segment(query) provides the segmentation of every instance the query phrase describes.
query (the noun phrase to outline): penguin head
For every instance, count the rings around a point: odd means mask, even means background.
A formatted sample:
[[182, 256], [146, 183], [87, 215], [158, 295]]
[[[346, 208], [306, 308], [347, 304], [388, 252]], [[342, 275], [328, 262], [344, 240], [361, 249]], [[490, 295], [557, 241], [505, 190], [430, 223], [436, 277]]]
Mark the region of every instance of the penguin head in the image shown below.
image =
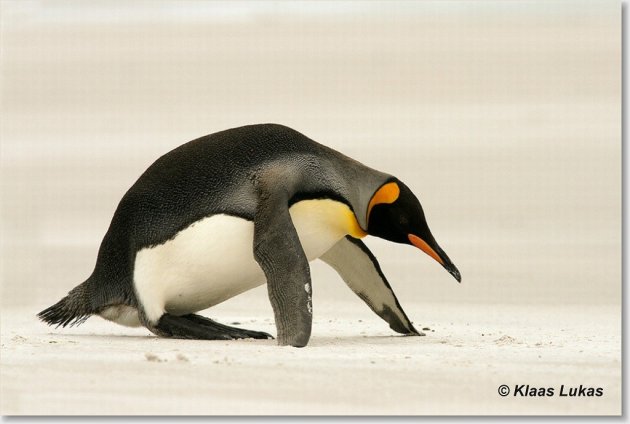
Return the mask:
[[446, 254], [437, 243], [430, 230], [426, 221], [423, 209], [418, 199], [406, 185], [397, 179], [392, 179], [380, 187], [373, 196], [369, 204], [367, 213], [368, 221], [368, 234], [382, 238], [393, 242], [412, 245], [420, 249], [439, 263], [459, 282], [461, 282], [461, 274]]

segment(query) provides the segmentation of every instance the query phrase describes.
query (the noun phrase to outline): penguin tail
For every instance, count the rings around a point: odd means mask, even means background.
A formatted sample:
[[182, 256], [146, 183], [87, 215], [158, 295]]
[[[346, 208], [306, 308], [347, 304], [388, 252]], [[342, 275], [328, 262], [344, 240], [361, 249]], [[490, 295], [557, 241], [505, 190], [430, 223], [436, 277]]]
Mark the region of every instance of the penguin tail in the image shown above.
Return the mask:
[[54, 325], [63, 327], [70, 326], [79, 325], [89, 318], [94, 312], [89, 305], [91, 305], [87, 281], [72, 289], [65, 297], [55, 304], [38, 313], [38, 317], [49, 325]]

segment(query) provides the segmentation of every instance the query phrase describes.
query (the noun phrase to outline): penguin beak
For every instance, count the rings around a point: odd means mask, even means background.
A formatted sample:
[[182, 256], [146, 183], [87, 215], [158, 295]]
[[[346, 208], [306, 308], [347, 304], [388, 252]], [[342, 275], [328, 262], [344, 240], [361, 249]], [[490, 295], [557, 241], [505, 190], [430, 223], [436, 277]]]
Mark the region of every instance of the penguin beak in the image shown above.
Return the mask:
[[446, 254], [435, 242], [433, 242], [434, 246], [431, 246], [418, 236], [409, 233], [408, 238], [411, 244], [420, 249], [439, 263], [461, 284], [461, 275], [459, 271]]

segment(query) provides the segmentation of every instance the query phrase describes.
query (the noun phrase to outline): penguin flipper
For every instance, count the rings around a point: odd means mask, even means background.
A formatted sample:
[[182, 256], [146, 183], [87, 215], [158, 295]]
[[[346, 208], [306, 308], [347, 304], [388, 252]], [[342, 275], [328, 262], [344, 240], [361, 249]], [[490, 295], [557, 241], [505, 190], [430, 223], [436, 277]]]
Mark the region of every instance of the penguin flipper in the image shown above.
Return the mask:
[[278, 344], [299, 347], [306, 346], [310, 337], [312, 325], [312, 308], [310, 266], [289, 213], [290, 188], [280, 187], [279, 181], [290, 182], [290, 178], [282, 179], [277, 176], [267, 181], [263, 179], [257, 181], [259, 198], [254, 221], [254, 232], [253, 249], [254, 257], [265, 274], [267, 281], [269, 299], [273, 309], [277, 331]]
[[416, 330], [400, 305], [390, 285], [382, 272], [377, 260], [373, 254], [362, 241], [351, 236], [347, 236], [338, 242], [320, 258], [338, 272], [345, 282], [374, 312], [388, 323], [391, 329], [399, 333], [413, 335], [425, 335]]

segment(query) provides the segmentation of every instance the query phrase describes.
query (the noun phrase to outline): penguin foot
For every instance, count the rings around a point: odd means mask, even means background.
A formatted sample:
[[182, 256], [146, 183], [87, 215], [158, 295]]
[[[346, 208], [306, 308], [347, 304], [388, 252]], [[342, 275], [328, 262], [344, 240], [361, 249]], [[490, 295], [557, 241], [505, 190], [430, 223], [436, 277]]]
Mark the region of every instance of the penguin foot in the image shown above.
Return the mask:
[[182, 317], [165, 313], [160, 318], [156, 325], [148, 327], [154, 333], [162, 337], [166, 337], [182, 339], [213, 340], [231, 340], [232, 338], [222, 332], [214, 331], [194, 323], [189, 320]]
[[222, 324], [202, 316], [194, 314], [189, 314], [182, 317], [195, 324], [203, 326], [209, 329], [229, 336], [234, 339], [252, 338], [257, 339], [273, 339], [273, 336], [265, 332], [256, 331], [232, 327]]
[[262, 339], [273, 339], [273, 337], [267, 333], [242, 329], [228, 326], [218, 323], [208, 318], [193, 314], [178, 316], [166, 313], [164, 313], [152, 331], [160, 336], [184, 339], [213, 340], [228, 340], [249, 338]]

